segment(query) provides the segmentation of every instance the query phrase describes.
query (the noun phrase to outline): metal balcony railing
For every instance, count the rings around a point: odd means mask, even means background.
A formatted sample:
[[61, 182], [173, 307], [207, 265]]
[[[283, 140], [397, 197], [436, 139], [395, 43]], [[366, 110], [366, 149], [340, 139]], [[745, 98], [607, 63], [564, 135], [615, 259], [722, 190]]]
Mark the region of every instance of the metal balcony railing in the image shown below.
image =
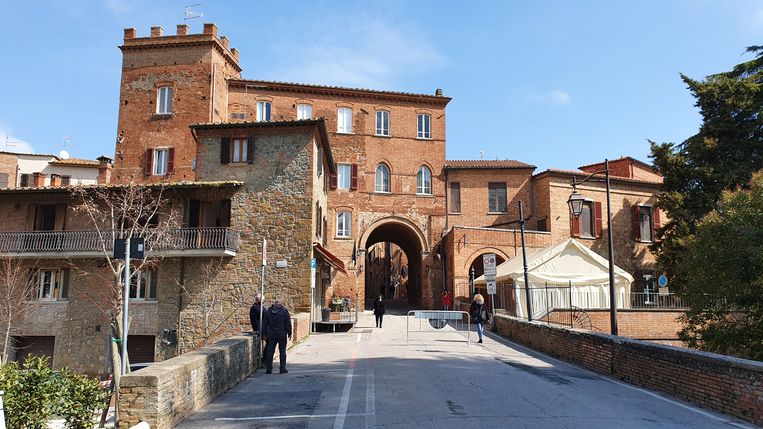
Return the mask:
[[[48, 253], [54, 252], [81, 254], [86, 253], [109, 252], [113, 251], [114, 239], [126, 237], [126, 231], [119, 230], [95, 231], [41, 231], [19, 232], [0, 232], [0, 253], [21, 254]], [[239, 233], [228, 228], [178, 228], [167, 232], [161, 236], [146, 243], [148, 250], [155, 252], [164, 252], [194, 250], [217, 250], [225, 252], [238, 252], [240, 237]]]

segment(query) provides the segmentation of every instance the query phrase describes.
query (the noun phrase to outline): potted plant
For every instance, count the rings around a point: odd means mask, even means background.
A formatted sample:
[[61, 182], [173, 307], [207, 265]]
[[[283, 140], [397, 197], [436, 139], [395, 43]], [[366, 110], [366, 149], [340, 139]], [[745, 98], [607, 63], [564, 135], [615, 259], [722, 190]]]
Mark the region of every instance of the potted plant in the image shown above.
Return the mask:
[[331, 303], [331, 311], [333, 312], [337, 312], [341, 311], [342, 300], [343, 299], [332, 294]]

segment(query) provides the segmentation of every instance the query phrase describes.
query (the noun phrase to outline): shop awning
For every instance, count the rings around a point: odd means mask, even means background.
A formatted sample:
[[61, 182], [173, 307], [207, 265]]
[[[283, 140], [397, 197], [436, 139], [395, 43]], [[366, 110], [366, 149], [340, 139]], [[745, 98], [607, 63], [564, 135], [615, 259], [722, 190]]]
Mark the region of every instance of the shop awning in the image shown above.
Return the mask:
[[347, 274], [343, 261], [318, 243], [313, 243], [314, 249], [317, 253], [321, 255], [328, 264], [335, 269], [345, 274]]

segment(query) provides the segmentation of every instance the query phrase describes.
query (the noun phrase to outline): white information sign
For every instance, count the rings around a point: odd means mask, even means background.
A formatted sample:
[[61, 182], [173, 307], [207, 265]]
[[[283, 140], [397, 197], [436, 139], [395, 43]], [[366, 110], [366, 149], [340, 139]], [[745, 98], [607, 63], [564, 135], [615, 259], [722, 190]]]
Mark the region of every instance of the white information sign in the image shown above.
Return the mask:
[[490, 253], [483, 255], [483, 262], [484, 272], [488, 294], [492, 295], [496, 294], [496, 254]]
[[311, 285], [311, 289], [314, 289], [315, 287], [316, 262], [316, 258], [312, 258], [311, 261], [311, 279], [310, 277]]

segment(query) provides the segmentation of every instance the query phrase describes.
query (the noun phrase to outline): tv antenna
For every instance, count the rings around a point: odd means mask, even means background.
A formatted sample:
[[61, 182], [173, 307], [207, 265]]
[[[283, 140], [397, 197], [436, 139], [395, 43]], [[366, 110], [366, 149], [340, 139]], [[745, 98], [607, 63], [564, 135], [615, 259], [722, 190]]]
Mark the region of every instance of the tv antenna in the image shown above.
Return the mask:
[[198, 3], [198, 4], [187, 5], [185, 6], [184, 17], [184, 21], [193, 19], [203, 17], [203, 13], [197, 13], [191, 10], [191, 8], [202, 5], [202, 3]]
[[69, 136], [64, 136], [63, 139], [63, 148], [59, 153], [59, 157], [62, 159], [68, 159], [70, 156], [69, 152], [65, 149], [73, 144], [70, 143], [71, 139]]
[[8, 133], [6, 133], [5, 144], [5, 149], [9, 149], [8, 148], [17, 146], [18, 141], [11, 141]]

